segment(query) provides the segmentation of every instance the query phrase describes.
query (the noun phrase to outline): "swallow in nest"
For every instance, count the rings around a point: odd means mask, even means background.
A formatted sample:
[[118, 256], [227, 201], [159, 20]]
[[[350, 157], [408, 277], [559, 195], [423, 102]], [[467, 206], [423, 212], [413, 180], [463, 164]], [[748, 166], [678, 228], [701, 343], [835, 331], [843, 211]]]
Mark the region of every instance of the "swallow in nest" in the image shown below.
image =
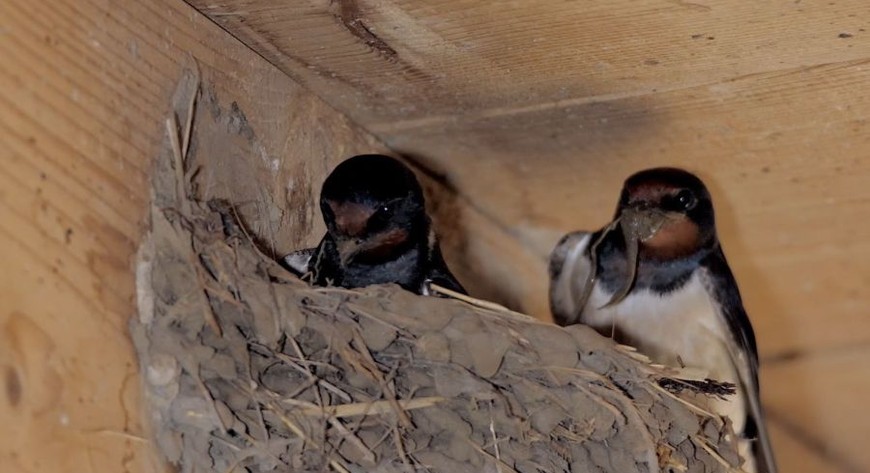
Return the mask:
[[730, 417], [747, 472], [776, 473], [776, 467], [764, 420], [759, 394], [758, 369], [759, 365], [754, 331], [743, 305], [736, 281], [727, 263], [716, 232], [711, 196], [703, 182], [691, 173], [676, 168], [655, 168], [636, 173], [625, 181], [613, 222], [593, 233], [579, 231], [565, 235], [550, 255], [550, 309], [559, 325], [583, 323], [622, 343], [633, 346], [657, 363], [700, 370], [706, 378], [735, 383], [737, 396], [712, 400], [716, 412]]
[[339, 164], [325, 180], [320, 197], [320, 206], [327, 231], [317, 248], [297, 251], [284, 257], [284, 261], [290, 268], [315, 285], [351, 288], [390, 283], [398, 284], [405, 289], [423, 295], [431, 295], [431, 283], [465, 294], [465, 290], [449, 270], [443, 258], [437, 239], [426, 211], [423, 191], [414, 173], [406, 166], [394, 158], [381, 155], [358, 155]]

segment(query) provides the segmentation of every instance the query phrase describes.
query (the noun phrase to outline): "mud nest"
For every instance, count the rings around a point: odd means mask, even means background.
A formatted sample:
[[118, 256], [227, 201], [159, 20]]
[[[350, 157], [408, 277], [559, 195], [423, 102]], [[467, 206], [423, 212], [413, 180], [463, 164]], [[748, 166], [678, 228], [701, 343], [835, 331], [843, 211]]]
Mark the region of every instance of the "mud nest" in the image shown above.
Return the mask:
[[694, 385], [675, 381], [664, 369], [647, 364], [643, 358], [581, 326], [564, 329], [506, 311], [482, 309], [457, 300], [421, 297], [388, 285], [359, 290], [308, 287], [256, 249], [225, 204], [193, 204], [187, 217], [170, 210], [154, 212], [152, 237], [143, 249], [139, 267], [141, 312], [133, 327], [160, 452], [181, 471], [285, 471], [582, 472], [725, 471], [737, 461], [732, 445], [724, 441], [727, 426], [695, 405], [698, 399], [682, 398], [661, 386], [683, 390]]
[[668, 370], [580, 325], [564, 329], [499, 308], [483, 308], [458, 300], [416, 296], [391, 285], [357, 290], [309, 287], [260, 251], [228, 202], [199, 202], [191, 198], [182, 151], [190, 134], [189, 125], [181, 141], [174, 137], [175, 172], [166, 164], [156, 173], [150, 232], [138, 255], [139, 316], [130, 323], [138, 353], [154, 437], [161, 455], [181, 472], [269, 472], [273, 471], [402, 472], [704, 472], [733, 471], [738, 462], [729, 424], [703, 410], [705, 396], [728, 394], [718, 383], [682, 383]]

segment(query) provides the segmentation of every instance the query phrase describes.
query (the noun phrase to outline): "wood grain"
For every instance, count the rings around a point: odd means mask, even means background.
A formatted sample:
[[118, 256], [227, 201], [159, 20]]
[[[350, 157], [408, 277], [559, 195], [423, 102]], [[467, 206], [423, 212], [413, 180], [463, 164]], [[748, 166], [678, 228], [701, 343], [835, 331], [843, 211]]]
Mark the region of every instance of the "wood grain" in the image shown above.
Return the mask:
[[[375, 140], [185, 4], [171, 0], [153, 2], [88, 0], [39, 3], [11, 0], [0, 3], [0, 207], [0, 422], [0, 469], [11, 472], [70, 471], [164, 471], [150, 450], [147, 419], [143, 419], [138, 371], [126, 325], [135, 312], [133, 255], [145, 226], [144, 216], [150, 200], [149, 177], [155, 159], [166, 154], [165, 119], [174, 111], [184, 115], [196, 60], [202, 71], [203, 90], [191, 148], [193, 163], [213, 163], [200, 177], [212, 185], [212, 195], [246, 199], [254, 188], [271, 194], [260, 206], [242, 210], [259, 229], [271, 225], [276, 232], [271, 243], [280, 248], [314, 240], [318, 226], [310, 196], [328, 168], [349, 153], [382, 149]], [[234, 162], [234, 188], [229, 191], [219, 185], [229, 178], [226, 167]]]
[[[866, 324], [865, 310], [870, 298], [865, 282], [870, 276], [863, 257], [870, 253], [870, 227], [854, 217], [870, 212], [866, 183], [870, 173], [870, 161], [864, 157], [870, 149], [870, 96], [855, 93], [855, 86], [870, 80], [870, 70], [864, 61], [753, 76], [710, 86], [659, 94], [642, 100], [628, 99], [601, 104], [455, 123], [449, 127], [424, 127], [389, 138], [387, 144], [447, 173], [468, 199], [541, 257], [533, 278], [545, 278], [543, 258], [561, 233], [574, 229], [597, 229], [612, 216], [622, 179], [636, 170], [657, 165], [679, 165], [698, 172], [712, 188], [723, 245], [740, 282], [765, 355], [772, 356], [799, 351], [816, 351], [845, 344], [860, 344], [870, 340]], [[542, 315], [546, 313], [545, 293], [526, 305]]]
[[[239, 208], [255, 230], [279, 251], [314, 241], [320, 223], [311, 203], [320, 178], [338, 158], [383, 148], [336, 112], [335, 108], [435, 174], [436, 217], [449, 260], [473, 292], [547, 318], [543, 260], [560, 232], [599, 226], [610, 216], [622, 178], [637, 169], [662, 164], [685, 166], [699, 173], [713, 189], [724, 246], [739, 279], [771, 373], [763, 372], [766, 401], [775, 410], [798, 411], [797, 424], [812, 434], [799, 439], [792, 428], [774, 427], [778, 444], [803, 471], [861, 471], [870, 467], [864, 451], [859, 398], [842, 394], [833, 408], [801, 370], [833, 372], [824, 382], [843, 393], [856, 392], [869, 376], [851, 362], [849, 369], [812, 364], [844, 346], [865, 354], [870, 331], [866, 315], [870, 226], [861, 217], [869, 212], [870, 146], [868, 82], [870, 50], [865, 1], [752, 3], [661, 0], [480, 2], [472, 0], [300, 0], [189, 0], [191, 4], [255, 49], [255, 55], [179, 2], [63, 0], [44, 5], [12, 0], [0, 4], [0, 255], [0, 418], [12, 427], [0, 433], [0, 463], [21, 471], [158, 470], [146, 452], [135, 365], [126, 336], [126, 320], [135, 310], [131, 258], [142, 230], [150, 165], [164, 145], [163, 119], [188, 89], [193, 56], [201, 66], [205, 88], [193, 150], [195, 163], [218, 162], [199, 178], [202, 193], [256, 203]], [[813, 444], [831, 449], [837, 460], [809, 453]], [[268, 62], [324, 98], [314, 98]]]
[[[846, 347], [805, 359], [798, 362], [771, 364], [768, 369], [767, 395], [776, 448], [783, 450], [783, 471], [829, 471], [847, 473], [859, 473], [867, 470], [870, 459], [865, 440], [870, 434], [870, 428], [865, 421], [864, 393], [870, 388], [870, 355], [865, 348]], [[825, 467], [808, 468], [823, 462]]]
[[280, 67], [363, 125], [389, 127], [413, 125], [419, 121], [445, 120], [484, 110], [507, 115], [518, 109], [575, 100], [604, 100], [691, 87], [745, 75], [866, 57], [867, 52], [866, 3], [861, 0], [830, 2], [783, 2], [761, 4], [742, 2], [694, 2], [667, 0], [565, 1], [482, 2], [471, 0], [309, 0], [296, 2], [239, 0], [187, 0]]

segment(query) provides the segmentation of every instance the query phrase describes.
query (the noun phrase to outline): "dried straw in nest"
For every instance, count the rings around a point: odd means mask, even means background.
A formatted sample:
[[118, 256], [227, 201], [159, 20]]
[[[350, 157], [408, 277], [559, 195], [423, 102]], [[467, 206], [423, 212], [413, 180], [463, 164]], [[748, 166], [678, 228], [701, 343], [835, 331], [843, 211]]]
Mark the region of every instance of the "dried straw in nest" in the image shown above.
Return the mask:
[[[158, 447], [167, 460], [183, 472], [335, 471], [340, 472], [578, 472], [739, 471], [729, 425], [704, 411], [700, 389], [727, 395], [720, 384], [679, 383], [663, 368], [651, 365], [643, 357], [581, 326], [563, 329], [496, 307], [448, 299], [416, 296], [389, 285], [357, 290], [309, 287], [260, 252], [238, 222], [230, 205], [219, 202], [201, 203], [188, 198], [182, 171], [173, 206], [152, 209], [152, 230], [140, 252], [138, 271], [140, 315], [132, 324]], [[176, 168], [184, 170], [183, 146], [175, 145]], [[685, 390], [675, 395], [663, 386]]]

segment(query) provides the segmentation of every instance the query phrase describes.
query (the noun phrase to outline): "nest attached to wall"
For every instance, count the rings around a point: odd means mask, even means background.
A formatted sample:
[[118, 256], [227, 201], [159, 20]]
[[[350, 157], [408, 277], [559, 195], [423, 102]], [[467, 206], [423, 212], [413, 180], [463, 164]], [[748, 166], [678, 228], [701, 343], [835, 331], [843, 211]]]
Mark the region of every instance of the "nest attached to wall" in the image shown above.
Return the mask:
[[402, 472], [704, 472], [733, 471], [739, 462], [729, 424], [703, 410], [705, 397], [727, 393], [723, 385], [682, 383], [667, 369], [649, 364], [645, 358], [581, 326], [561, 328], [503, 309], [451, 299], [416, 296], [391, 285], [355, 290], [309, 287], [260, 251], [228, 202], [192, 200], [183, 155], [190, 129], [174, 139], [175, 173], [166, 165], [154, 181], [156, 200], [151, 212], [151, 231], [140, 250], [137, 270], [140, 316], [131, 322], [156, 443], [165, 459], [182, 472], [269, 472], [273, 471]]

